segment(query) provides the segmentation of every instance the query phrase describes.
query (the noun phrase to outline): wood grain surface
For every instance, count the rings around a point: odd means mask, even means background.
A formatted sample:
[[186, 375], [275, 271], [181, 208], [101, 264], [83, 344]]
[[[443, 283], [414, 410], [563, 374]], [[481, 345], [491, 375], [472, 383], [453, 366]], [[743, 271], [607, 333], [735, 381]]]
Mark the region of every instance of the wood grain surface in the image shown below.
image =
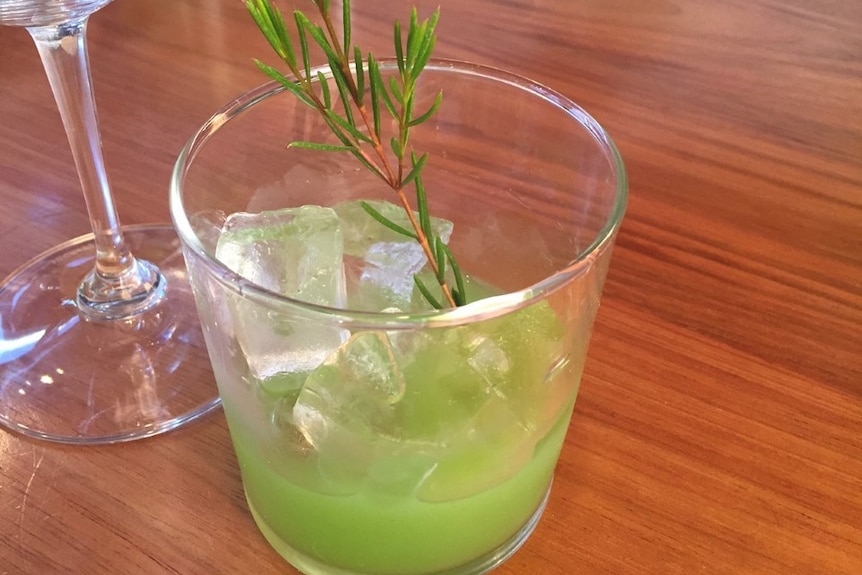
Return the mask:
[[[509, 69], [555, 88], [587, 108], [615, 138], [630, 171], [631, 197], [610, 270], [578, 400], [547, 511], [531, 540], [497, 572], [501, 575], [640, 574], [861, 574], [862, 562], [862, 3], [852, 0], [443, 0], [437, 56], [467, 59]], [[0, 430], [0, 575], [107, 574], [295, 574], [260, 537], [247, 510], [222, 414], [217, 414], [156, 439], [87, 449], [40, 443]], [[117, 0], [94, 16], [89, 27], [94, 82], [108, 164], [123, 224], [168, 221], [167, 184], [174, 159], [186, 139], [215, 109], [263, 80], [250, 61], [269, 53], [238, 0]], [[65, 135], [34, 47], [24, 29], [0, 28], [0, 276], [49, 247], [89, 230]], [[354, 0], [354, 37], [363, 45], [387, 55], [392, 15], [406, 16], [410, 4], [394, 0]], [[427, 14], [438, 1], [422, 0], [418, 7]]]

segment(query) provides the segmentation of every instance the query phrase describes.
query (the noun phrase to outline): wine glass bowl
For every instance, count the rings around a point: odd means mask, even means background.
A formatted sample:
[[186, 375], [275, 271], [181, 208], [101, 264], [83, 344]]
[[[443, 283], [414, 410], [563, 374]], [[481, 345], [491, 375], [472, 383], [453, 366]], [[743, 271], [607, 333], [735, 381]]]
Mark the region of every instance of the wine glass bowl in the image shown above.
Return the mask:
[[19, 267], [0, 283], [0, 425], [32, 437], [66, 443], [110, 443], [146, 437], [170, 430], [213, 409], [219, 404], [177, 236], [169, 224], [121, 227], [104, 163], [89, 70], [86, 37], [88, 17], [111, 0], [0, 0], [0, 25], [25, 26], [36, 44], [69, 139], [93, 233], [60, 244]]

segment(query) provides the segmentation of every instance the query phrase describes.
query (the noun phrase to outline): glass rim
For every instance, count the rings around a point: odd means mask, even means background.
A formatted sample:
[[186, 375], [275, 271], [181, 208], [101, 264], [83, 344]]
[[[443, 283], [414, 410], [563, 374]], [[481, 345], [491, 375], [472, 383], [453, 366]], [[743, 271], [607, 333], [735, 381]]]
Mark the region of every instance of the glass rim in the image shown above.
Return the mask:
[[[460, 307], [418, 313], [362, 311], [330, 307], [297, 300], [262, 287], [232, 271], [206, 250], [193, 228], [184, 207], [183, 195], [184, 179], [198, 151], [226, 123], [260, 102], [287, 91], [285, 87], [276, 81], [266, 82], [240, 95], [213, 114], [190, 138], [180, 152], [171, 174], [169, 190], [169, 208], [173, 224], [182, 243], [194, 253], [220, 283], [232, 291], [265, 306], [270, 306], [275, 302], [281, 308], [288, 306], [293, 313], [313, 319], [321, 319], [345, 328], [384, 329], [413, 329], [424, 326], [447, 327], [471, 323], [507, 314], [527, 306], [546, 297], [585, 272], [594, 256], [613, 239], [622, 221], [628, 198], [628, 184], [625, 166], [617, 148], [608, 134], [592, 116], [568, 97], [540, 83], [498, 68], [464, 61], [447, 59], [431, 59], [426, 67], [427, 71], [452, 72], [474, 76], [501, 83], [528, 92], [563, 111], [591, 135], [607, 157], [616, 180], [613, 205], [602, 227], [588, 246], [583, 249], [563, 268], [535, 283], [519, 290], [482, 299]], [[320, 72], [328, 79], [332, 77], [328, 64], [311, 69], [312, 78]], [[397, 66], [395, 59], [382, 59], [377, 61], [381, 69], [391, 69]]]

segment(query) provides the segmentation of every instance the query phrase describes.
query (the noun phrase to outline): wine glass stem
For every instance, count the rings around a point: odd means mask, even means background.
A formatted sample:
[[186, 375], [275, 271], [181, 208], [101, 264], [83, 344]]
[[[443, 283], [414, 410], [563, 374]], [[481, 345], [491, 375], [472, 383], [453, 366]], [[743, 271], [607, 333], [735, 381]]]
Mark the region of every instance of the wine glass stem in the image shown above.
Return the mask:
[[76, 301], [78, 309], [90, 319], [116, 319], [133, 315], [150, 307], [164, 294], [165, 280], [154, 266], [146, 262], [135, 259], [123, 238], [103, 159], [98, 123], [92, 90], [86, 39], [87, 17], [58, 25], [27, 28], [36, 44], [59, 110], [70, 145], [84, 195], [95, 241], [96, 255], [94, 270], [79, 285]]

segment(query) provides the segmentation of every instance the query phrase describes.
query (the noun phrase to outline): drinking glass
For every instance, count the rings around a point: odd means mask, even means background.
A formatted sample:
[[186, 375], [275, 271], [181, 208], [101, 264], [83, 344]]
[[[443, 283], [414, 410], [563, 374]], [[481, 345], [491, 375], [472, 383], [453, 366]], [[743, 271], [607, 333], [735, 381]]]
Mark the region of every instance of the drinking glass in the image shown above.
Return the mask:
[[28, 436], [60, 442], [85, 444], [127, 441], [168, 431], [213, 409], [219, 402], [205, 358], [205, 349], [176, 235], [170, 224], [120, 227], [105, 169], [90, 78], [86, 39], [88, 16], [111, 0], [0, 0], [0, 24], [25, 27], [36, 43], [70, 143], [91, 222], [92, 234], [63, 243], [19, 267], [0, 284], [0, 424]]
[[[416, 245], [375, 222], [356, 202], [363, 199], [384, 210], [395, 194], [345, 153], [286, 147], [290, 141], [333, 142], [318, 113], [270, 83], [241, 96], [214, 115], [182, 150], [171, 181], [170, 207], [182, 244], [251, 513], [263, 535], [286, 560], [308, 575], [475, 575], [488, 572], [512, 554], [531, 533], [543, 511], [573, 408], [616, 232], [624, 212], [627, 190], [624, 166], [609, 136], [583, 109], [553, 90], [503, 71], [461, 62], [431, 61], [417, 85], [415, 110], [425, 110], [442, 88], [444, 102], [434, 117], [411, 131], [411, 145], [430, 156], [422, 173], [434, 226], [444, 230], [467, 280], [468, 306], [439, 311], [424, 309], [412, 289], [412, 271], [403, 269]], [[398, 70], [392, 61], [379, 65], [385, 77]], [[293, 277], [289, 295], [278, 288], [285, 277]]]

